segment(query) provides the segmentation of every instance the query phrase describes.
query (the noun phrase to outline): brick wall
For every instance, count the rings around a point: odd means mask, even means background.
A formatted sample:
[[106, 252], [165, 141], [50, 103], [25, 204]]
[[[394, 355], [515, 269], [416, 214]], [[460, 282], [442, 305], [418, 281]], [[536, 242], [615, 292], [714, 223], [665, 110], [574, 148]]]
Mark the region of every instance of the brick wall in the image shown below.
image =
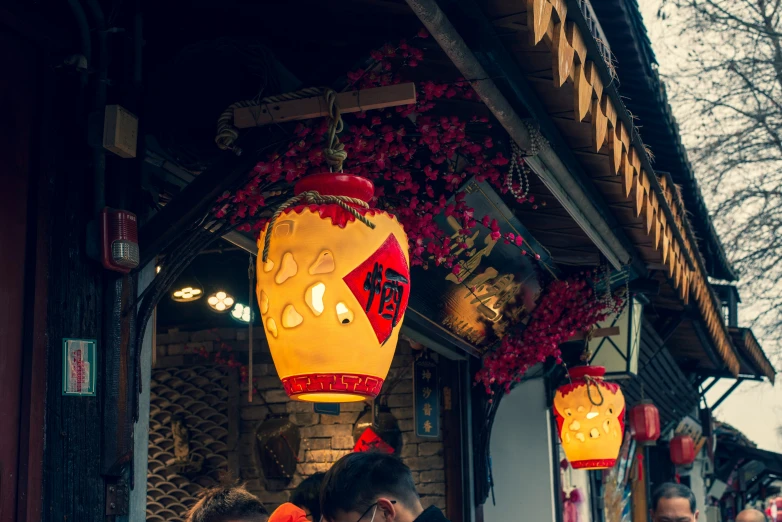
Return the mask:
[[[315, 414], [311, 403], [289, 401], [277, 376], [261, 330], [257, 328], [254, 332], [254, 375], [256, 386], [263, 394], [264, 402], [256, 398], [251, 404], [248, 400], [247, 388], [243, 387], [240, 396], [239, 446], [237, 450], [241, 478], [247, 482], [249, 488], [271, 509], [288, 500], [291, 491], [305, 478], [317, 472], [327, 471], [334, 462], [351, 451], [353, 444], [353, 427], [364, 408], [364, 403], [343, 403], [339, 416]], [[412, 368], [412, 350], [405, 341], [400, 341], [392, 366], [388, 381], [395, 376], [401, 376], [388, 397], [388, 405], [397, 420], [403, 436], [402, 460], [411, 468], [424, 507], [435, 505], [444, 510], [446, 494], [442, 439], [421, 439], [415, 436], [413, 420]], [[281, 491], [265, 491], [254, 464], [254, 433], [257, 426], [270, 414], [288, 413], [292, 422], [299, 426], [302, 440], [296, 472], [287, 490]], [[198, 362], [199, 356], [192, 355], [193, 348], [215, 351], [222, 341], [232, 347], [239, 359], [247, 358], [247, 329], [229, 330], [221, 329], [216, 331], [179, 332], [174, 330], [157, 335], [156, 366], [184, 366]]]

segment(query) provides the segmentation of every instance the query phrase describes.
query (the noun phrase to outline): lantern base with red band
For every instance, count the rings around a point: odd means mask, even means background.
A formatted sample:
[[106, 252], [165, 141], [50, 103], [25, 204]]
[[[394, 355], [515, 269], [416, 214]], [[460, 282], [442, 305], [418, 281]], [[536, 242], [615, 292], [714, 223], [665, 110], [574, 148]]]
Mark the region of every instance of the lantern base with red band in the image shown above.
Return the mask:
[[335, 373], [327, 374], [306, 374], [287, 377], [281, 380], [287, 395], [293, 400], [311, 401], [317, 396], [316, 402], [356, 402], [376, 397], [382, 388], [385, 379], [366, 375]]
[[617, 459], [599, 459], [595, 460], [590, 460], [574, 461], [570, 462], [571, 467], [574, 469], [590, 470], [597, 469], [603, 469], [612, 468], [615, 464]]

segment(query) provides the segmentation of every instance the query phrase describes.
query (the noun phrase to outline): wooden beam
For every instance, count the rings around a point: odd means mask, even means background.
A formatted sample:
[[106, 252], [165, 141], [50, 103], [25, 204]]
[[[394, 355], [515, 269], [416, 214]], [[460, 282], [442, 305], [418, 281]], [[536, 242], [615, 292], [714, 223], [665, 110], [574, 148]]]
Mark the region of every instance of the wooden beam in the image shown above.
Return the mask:
[[[607, 328], [601, 328], [597, 329], [592, 332], [592, 338], [597, 338], [613, 336], [621, 334], [619, 327], [609, 327]], [[569, 338], [567, 342], [582, 340], [585, 340], [586, 336], [586, 332], [578, 332]]]
[[[241, 129], [275, 123], [308, 119], [328, 116], [328, 107], [325, 99], [322, 95], [294, 100], [267, 103], [256, 106], [238, 108], [234, 109], [234, 127]], [[404, 83], [400, 84], [376, 88], [350, 91], [337, 94], [337, 103], [342, 113], [351, 113], [375, 109], [405, 105], [416, 104], [415, 83]]]
[[162, 209], [154, 215], [142, 226], [139, 234], [140, 242], [140, 267], [143, 267], [159, 254], [185, 230], [205, 214], [223, 192], [231, 188], [251, 171], [257, 162], [259, 155], [250, 153], [261, 147], [263, 143], [274, 143], [274, 136], [264, 132], [263, 135], [241, 137], [238, 143], [242, 149], [248, 152], [240, 156], [227, 152], [205, 171], [200, 174]]

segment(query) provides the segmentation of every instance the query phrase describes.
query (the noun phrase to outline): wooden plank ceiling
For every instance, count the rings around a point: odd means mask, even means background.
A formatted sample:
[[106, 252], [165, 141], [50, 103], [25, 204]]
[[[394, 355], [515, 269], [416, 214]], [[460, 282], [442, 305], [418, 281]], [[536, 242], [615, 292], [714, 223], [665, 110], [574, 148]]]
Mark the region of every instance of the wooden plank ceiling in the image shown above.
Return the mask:
[[[701, 256], [678, 193], [669, 178], [645, 170], [641, 165], [648, 152], [633, 143], [624, 106], [616, 106], [606, 90], [597, 65], [603, 65], [602, 56], [588, 56], [586, 38], [593, 39], [592, 34], [583, 34], [574, 22], [568, 19], [567, 5], [561, 0], [486, 0], [484, 8], [557, 127], [613, 211], [649, 269], [664, 274], [665, 285], [675, 295], [662, 295], [658, 304], [680, 310], [693, 298], [697, 317], [693, 320], [702, 322], [723, 363], [734, 375], [738, 375], [740, 364], [720, 312], [720, 305], [709, 285]], [[700, 359], [708, 366], [714, 366], [704, 354], [700, 353]]]

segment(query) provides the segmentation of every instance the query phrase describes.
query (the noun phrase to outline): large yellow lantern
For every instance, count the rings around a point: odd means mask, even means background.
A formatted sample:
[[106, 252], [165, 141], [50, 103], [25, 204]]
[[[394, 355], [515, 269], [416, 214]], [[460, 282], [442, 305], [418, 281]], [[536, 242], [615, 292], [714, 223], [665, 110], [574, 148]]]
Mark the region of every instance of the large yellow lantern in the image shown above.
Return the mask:
[[[285, 209], [273, 223], [266, 262], [259, 253], [257, 264], [257, 294], [265, 332], [277, 372], [289, 397], [298, 400], [316, 402], [354, 402], [376, 397], [387, 375], [395, 350], [410, 291], [410, 275], [407, 236], [396, 218], [387, 212], [358, 205], [356, 201], [368, 203], [374, 195], [374, 186], [369, 180], [351, 175], [325, 173], [307, 177], [296, 184], [295, 194], [300, 197], [307, 196], [303, 202]], [[335, 196], [354, 199], [349, 211], [342, 207], [348, 199], [338, 202], [322, 196]], [[264, 249], [268, 225], [259, 237], [259, 248]], [[357, 214], [372, 223], [373, 228], [357, 219]]]
[[613, 467], [620, 452], [624, 431], [625, 400], [618, 384], [604, 382], [605, 368], [596, 366], [582, 366], [569, 369], [570, 383], [558, 388], [554, 400], [554, 410], [561, 442], [567, 458], [574, 469], [600, 469]]

